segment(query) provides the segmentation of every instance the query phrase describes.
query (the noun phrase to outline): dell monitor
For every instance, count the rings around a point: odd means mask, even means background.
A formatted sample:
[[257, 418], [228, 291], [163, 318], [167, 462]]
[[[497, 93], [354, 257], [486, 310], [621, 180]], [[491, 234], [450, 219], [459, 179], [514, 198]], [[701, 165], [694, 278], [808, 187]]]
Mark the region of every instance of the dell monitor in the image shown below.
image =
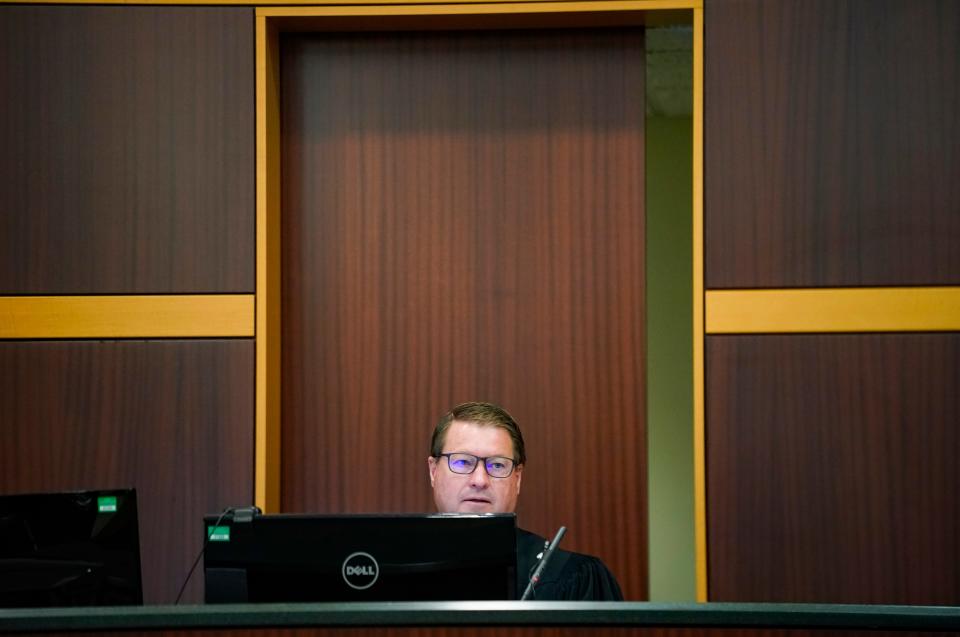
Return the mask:
[[516, 523], [514, 514], [346, 515], [261, 514], [249, 512], [205, 516], [204, 541], [205, 600], [209, 603], [365, 601], [505, 600], [516, 599]]
[[143, 604], [136, 491], [131, 489], [0, 496], [0, 607], [57, 607]]

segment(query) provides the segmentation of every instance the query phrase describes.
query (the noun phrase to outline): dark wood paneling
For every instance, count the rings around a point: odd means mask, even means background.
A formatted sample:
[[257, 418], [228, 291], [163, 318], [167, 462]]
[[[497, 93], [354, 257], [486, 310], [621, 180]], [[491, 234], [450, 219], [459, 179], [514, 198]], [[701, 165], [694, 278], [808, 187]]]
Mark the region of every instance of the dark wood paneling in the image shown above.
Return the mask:
[[705, 3], [705, 205], [706, 284], [711, 288], [939, 284], [960, 284], [960, 50], [960, 2], [943, 0], [711, 0]]
[[252, 292], [254, 287], [254, 91], [253, 14], [250, 8], [0, 6], [0, 95], [4, 95], [0, 123], [0, 294], [150, 293], [155, 292]]
[[899, 335], [716, 336], [707, 338], [707, 460], [709, 591], [711, 601], [759, 601], [960, 605], [960, 439], [960, 334]]
[[283, 509], [290, 511], [433, 511], [426, 464], [433, 424], [447, 408], [466, 400], [487, 400], [506, 406], [522, 426], [530, 451], [519, 515], [522, 526], [551, 536], [561, 524], [570, 527], [564, 546], [597, 554], [616, 572], [629, 598], [646, 596], [646, 541], [643, 162], [644, 48], [641, 30], [303, 36], [286, 40], [283, 49], [283, 286]]
[[[254, 347], [251, 340], [213, 341], [93, 342], [2, 342], [0, 350], [0, 493], [128, 487], [137, 488], [145, 603], [172, 603], [202, 543], [202, 515], [253, 501], [253, 385]], [[202, 601], [202, 569], [194, 574], [184, 600]]]

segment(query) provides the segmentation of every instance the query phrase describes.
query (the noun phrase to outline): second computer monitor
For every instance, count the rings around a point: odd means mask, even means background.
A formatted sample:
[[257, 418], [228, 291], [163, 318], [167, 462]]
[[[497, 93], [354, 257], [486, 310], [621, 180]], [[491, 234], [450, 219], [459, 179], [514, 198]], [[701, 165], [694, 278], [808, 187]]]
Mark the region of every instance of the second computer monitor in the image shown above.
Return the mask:
[[207, 603], [345, 601], [507, 600], [516, 598], [516, 523], [514, 514], [482, 515], [235, 515], [205, 517], [205, 594]]

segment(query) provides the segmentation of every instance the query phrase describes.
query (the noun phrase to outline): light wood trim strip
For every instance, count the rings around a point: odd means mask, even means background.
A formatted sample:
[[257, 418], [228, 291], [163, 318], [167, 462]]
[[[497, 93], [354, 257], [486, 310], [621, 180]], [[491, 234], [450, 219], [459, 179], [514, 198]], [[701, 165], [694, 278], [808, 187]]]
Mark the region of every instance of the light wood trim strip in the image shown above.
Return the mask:
[[694, 460], [695, 543], [696, 559], [696, 594], [698, 602], [706, 602], [708, 598], [706, 516], [705, 421], [704, 378], [704, 271], [703, 144], [704, 138], [703, 119], [704, 39], [703, 8], [693, 10], [693, 167], [693, 221], [692, 225], [693, 255], [693, 346]]
[[280, 389], [281, 385], [280, 370], [280, 296], [281, 290], [280, 267], [280, 192], [279, 37], [265, 17], [257, 16], [256, 21], [256, 193], [257, 291], [256, 323], [257, 329], [256, 349], [255, 460], [255, 502], [265, 513], [280, 512]]
[[22, 296], [0, 297], [0, 339], [86, 338], [159, 338], [182, 337], [252, 337], [254, 333], [254, 295], [147, 295], [97, 296]]
[[711, 290], [706, 293], [707, 332], [711, 334], [755, 333], [787, 333], [956, 331], [960, 329], [960, 287], [905, 287], [901, 288], [826, 288], [742, 290]]
[[644, 12], [662, 10], [685, 10], [702, 7], [702, 0], [590, 0], [578, 2], [525, 2], [503, 3], [468, 2], [453, 4], [410, 4], [381, 2], [371, 5], [355, 4], [307, 6], [262, 6], [257, 9], [257, 16], [274, 17], [304, 17], [429, 15], [494, 14], [499, 15], [539, 13], [557, 13], [578, 12], [589, 13], [623, 11]]
[[[102, 5], [192, 5], [215, 6], [280, 6], [284, 7], [297, 6], [321, 6], [325, 3], [314, 0], [271, 0], [249, 1], [217, 0], [0, 0], [0, 4], [38, 4], [83, 5], [91, 4]], [[630, 5], [632, 9], [641, 10], [690, 9], [702, 6], [702, 0], [632, 0], [625, 2], [596, 2], [602, 5]], [[342, 0], [336, 3], [349, 10], [349, 7], [402, 5], [411, 6], [409, 0]], [[530, 0], [524, 4], [551, 5], [558, 6], [580, 4], [580, 6], [591, 2], [563, 2]], [[499, 6], [487, 0], [459, 0], [459, 5], [479, 5], [486, 4], [493, 7]], [[434, 5], [447, 5], [446, 0], [422, 0], [417, 4]], [[285, 12], [280, 15], [290, 15]]]

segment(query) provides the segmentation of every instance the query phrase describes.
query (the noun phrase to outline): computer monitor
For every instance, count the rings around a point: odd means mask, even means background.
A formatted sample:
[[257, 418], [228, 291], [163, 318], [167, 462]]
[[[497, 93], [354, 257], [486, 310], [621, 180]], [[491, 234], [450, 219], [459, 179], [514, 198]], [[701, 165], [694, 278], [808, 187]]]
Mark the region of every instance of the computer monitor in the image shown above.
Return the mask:
[[209, 603], [347, 601], [507, 600], [516, 598], [516, 524], [514, 514], [454, 515], [375, 515], [231, 514], [205, 516], [204, 537], [207, 543], [204, 555], [205, 599]]
[[48, 607], [143, 604], [136, 491], [132, 489], [118, 489], [0, 496], [0, 607]]

